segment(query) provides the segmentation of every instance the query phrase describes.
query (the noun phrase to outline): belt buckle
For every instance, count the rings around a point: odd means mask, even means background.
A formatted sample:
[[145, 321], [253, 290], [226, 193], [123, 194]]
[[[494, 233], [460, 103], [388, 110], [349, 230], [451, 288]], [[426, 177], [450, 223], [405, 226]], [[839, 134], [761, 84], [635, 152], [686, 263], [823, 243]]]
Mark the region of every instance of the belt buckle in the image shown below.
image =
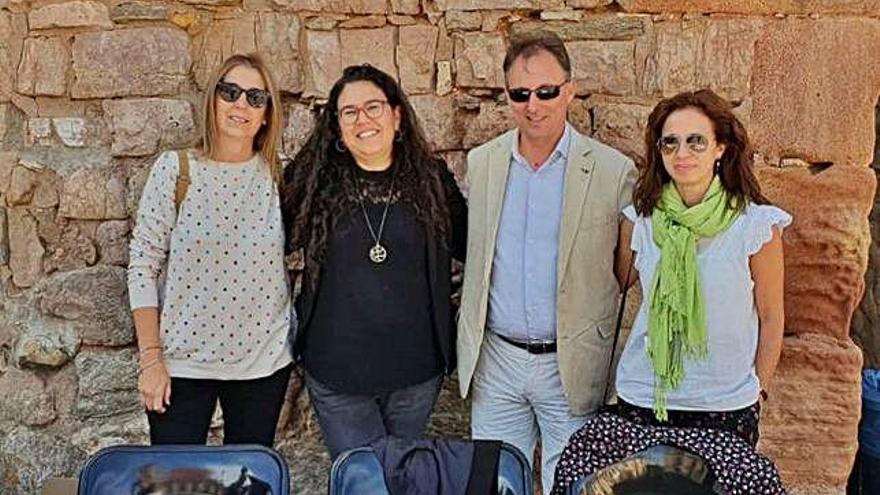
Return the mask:
[[551, 347], [553, 343], [541, 341], [526, 342], [527, 347], [527, 351], [531, 352], [535, 354], [542, 354], [550, 352]]

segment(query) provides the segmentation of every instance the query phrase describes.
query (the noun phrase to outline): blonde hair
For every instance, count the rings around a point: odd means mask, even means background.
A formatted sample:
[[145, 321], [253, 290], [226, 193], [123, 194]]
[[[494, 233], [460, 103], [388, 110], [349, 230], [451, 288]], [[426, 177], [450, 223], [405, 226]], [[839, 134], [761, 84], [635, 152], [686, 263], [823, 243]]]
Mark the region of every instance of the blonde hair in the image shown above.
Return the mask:
[[280, 106], [280, 96], [276, 85], [266, 64], [261, 56], [255, 53], [233, 55], [226, 60], [221, 67], [212, 77], [205, 93], [203, 112], [204, 120], [202, 142], [202, 153], [207, 157], [212, 156], [215, 144], [216, 128], [216, 86], [229, 71], [238, 66], [243, 66], [254, 69], [259, 72], [271, 97], [266, 107], [266, 124], [261, 127], [254, 138], [253, 147], [254, 151], [258, 151], [267, 165], [274, 181], [277, 185], [281, 178], [281, 164], [277, 156], [278, 144], [281, 132], [282, 120]]

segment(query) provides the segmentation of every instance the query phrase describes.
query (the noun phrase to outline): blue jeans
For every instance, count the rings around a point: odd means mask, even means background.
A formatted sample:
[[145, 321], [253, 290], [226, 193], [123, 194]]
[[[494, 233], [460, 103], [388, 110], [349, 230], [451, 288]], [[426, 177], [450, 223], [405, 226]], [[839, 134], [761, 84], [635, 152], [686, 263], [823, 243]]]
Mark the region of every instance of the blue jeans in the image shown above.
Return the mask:
[[425, 382], [388, 392], [371, 395], [358, 395], [335, 392], [319, 382], [306, 372], [305, 381], [322, 433], [324, 441], [333, 459], [346, 450], [367, 445], [385, 436], [393, 436], [405, 438], [417, 438], [422, 435], [439, 392], [443, 377], [440, 375]]

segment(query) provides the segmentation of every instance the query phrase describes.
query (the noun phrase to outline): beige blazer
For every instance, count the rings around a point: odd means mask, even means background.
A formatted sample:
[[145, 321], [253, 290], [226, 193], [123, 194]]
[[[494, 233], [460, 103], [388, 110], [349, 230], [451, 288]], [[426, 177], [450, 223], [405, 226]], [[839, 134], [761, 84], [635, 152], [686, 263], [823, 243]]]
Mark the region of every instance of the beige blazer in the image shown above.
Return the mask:
[[[630, 204], [636, 173], [632, 160], [610, 147], [573, 131], [564, 180], [564, 194], [557, 263], [557, 335], [558, 361], [563, 388], [573, 413], [581, 414], [595, 410], [601, 404], [616, 318], [619, 290], [612, 270], [621, 209]], [[489, 290], [498, 230], [507, 181], [515, 131], [510, 131], [468, 152], [467, 173], [469, 204], [467, 254], [458, 330], [457, 350], [460, 391], [464, 399], [468, 394], [486, 331]]]

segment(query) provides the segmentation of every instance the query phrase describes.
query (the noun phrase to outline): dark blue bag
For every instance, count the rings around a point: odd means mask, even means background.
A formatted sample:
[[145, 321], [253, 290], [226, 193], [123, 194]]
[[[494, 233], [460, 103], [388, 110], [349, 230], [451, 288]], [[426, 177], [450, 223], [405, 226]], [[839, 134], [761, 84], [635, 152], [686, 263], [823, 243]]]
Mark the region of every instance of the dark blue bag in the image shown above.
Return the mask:
[[146, 446], [122, 445], [102, 449], [91, 457], [80, 473], [78, 495], [148, 495], [153, 493], [172, 494], [208, 494], [289, 495], [290, 485], [287, 463], [276, 451], [257, 445], [202, 446], [198, 445], [168, 445]]

